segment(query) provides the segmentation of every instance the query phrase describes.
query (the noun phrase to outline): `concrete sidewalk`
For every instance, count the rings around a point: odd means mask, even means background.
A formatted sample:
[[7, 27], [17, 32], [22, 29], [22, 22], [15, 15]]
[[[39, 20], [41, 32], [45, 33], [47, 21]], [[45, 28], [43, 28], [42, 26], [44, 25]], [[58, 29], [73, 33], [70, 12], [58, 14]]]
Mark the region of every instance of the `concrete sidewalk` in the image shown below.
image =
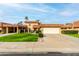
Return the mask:
[[14, 33], [10, 33], [6, 34], [0, 34], [0, 37], [9, 35], [16, 34]]

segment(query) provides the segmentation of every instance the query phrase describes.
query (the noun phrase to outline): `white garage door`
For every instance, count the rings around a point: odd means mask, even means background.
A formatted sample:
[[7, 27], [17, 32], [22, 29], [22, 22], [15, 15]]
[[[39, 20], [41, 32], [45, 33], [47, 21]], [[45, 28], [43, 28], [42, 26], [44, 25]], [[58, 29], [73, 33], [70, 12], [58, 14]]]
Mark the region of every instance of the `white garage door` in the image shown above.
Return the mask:
[[60, 32], [60, 28], [43, 28], [43, 34], [59, 34]]

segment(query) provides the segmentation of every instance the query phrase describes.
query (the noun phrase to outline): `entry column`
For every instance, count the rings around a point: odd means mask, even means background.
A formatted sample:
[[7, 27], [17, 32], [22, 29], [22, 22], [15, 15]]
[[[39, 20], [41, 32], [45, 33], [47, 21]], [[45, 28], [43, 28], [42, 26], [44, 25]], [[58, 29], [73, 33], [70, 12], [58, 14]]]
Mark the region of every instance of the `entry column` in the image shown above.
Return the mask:
[[13, 31], [15, 34], [15, 27], [13, 27]]
[[9, 30], [8, 29], [10, 28], [6, 27], [6, 33], [9, 33]]
[[19, 27], [17, 25], [17, 33], [19, 33]]

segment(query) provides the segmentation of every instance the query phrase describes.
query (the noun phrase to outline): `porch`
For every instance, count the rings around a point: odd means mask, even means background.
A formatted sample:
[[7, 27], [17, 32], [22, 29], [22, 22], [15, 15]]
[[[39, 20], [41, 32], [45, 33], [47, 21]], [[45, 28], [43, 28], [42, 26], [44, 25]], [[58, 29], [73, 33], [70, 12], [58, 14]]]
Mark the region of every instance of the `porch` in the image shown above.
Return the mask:
[[19, 25], [12, 24], [14, 25], [10, 24], [3, 24], [3, 22], [0, 26], [0, 33], [2, 34], [15, 33], [27, 32], [27, 26]]

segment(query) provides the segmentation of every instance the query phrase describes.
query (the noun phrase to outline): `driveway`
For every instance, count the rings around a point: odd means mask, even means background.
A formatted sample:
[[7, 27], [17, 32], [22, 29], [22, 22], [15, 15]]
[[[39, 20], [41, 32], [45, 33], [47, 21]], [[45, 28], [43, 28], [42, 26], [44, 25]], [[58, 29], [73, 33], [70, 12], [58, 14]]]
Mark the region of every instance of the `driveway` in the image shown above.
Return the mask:
[[40, 48], [45, 48], [43, 50], [46, 51], [50, 51], [48, 52], [54, 51], [55, 52], [56, 51], [66, 53], [72, 52], [70, 53], [74, 52], [75, 53], [79, 53], [79, 38], [77, 38], [65, 35], [59, 34], [49, 34], [45, 35], [45, 37], [43, 39], [44, 41], [38, 45], [37, 43], [35, 48], [39, 49], [37, 50], [42, 50]]
[[47, 36], [46, 34], [44, 38], [40, 38], [38, 42], [0, 42], [0, 52], [24, 52], [31, 53], [42, 52], [46, 53], [47, 52], [57, 52], [70, 53], [79, 53], [79, 38], [76, 38], [65, 35], [57, 34], [47, 34]]

